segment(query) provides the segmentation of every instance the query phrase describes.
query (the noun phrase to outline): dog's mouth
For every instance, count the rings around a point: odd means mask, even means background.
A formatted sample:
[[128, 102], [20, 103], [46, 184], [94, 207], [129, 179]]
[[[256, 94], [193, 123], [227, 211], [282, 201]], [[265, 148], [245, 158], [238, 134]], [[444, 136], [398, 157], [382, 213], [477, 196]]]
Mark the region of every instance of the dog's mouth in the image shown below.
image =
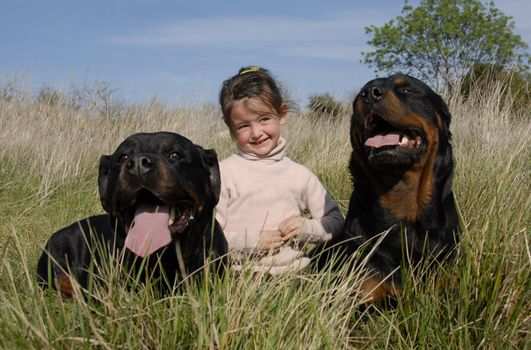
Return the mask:
[[136, 200], [134, 205], [126, 209], [124, 218], [129, 227], [134, 226], [136, 220], [144, 221], [137, 215], [141, 213], [158, 213], [167, 218], [167, 225], [169, 230], [172, 235], [176, 234], [183, 233], [190, 223], [194, 218], [195, 210], [194, 203], [190, 200], [186, 199], [180, 200], [176, 200], [173, 204], [166, 203], [147, 190], [143, 189], [137, 193]]
[[187, 199], [177, 200], [171, 203], [167, 203], [160, 199], [148, 190], [142, 189], [137, 193], [135, 204], [124, 211], [124, 219], [127, 235], [125, 243], [126, 247], [133, 251], [136, 255], [143, 256], [150, 254], [159, 249], [166, 246], [171, 243], [173, 237], [184, 232], [194, 219], [195, 207], [192, 201]]
[[368, 116], [365, 122], [365, 138], [363, 142], [367, 153], [370, 158], [381, 156], [415, 156], [421, 154], [425, 148], [426, 140], [424, 132], [418, 128], [412, 127], [397, 127], [393, 125], [381, 116], [373, 114]]

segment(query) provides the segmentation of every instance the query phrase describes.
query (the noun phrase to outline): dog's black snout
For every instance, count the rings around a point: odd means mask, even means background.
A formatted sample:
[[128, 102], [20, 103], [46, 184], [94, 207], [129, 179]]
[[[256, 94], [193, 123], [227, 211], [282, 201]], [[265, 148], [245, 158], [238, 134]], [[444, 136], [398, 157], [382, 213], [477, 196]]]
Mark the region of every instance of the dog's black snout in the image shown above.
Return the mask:
[[151, 171], [155, 166], [155, 165], [152, 159], [146, 156], [139, 156], [133, 158], [128, 161], [127, 166], [130, 172], [135, 174], [144, 175]]
[[131, 170], [132, 169], [135, 167], [135, 163], [133, 159], [129, 159], [126, 164], [127, 169]]
[[154, 168], [154, 164], [152, 160], [148, 157], [142, 156], [144, 157], [140, 157], [139, 162], [138, 169], [139, 167], [139, 173], [142, 175], [146, 174]]
[[385, 92], [383, 88], [377, 86], [373, 86], [370, 90], [371, 96], [374, 101], [379, 101], [383, 96]]
[[365, 102], [369, 103], [373, 103], [377, 102], [381, 100], [385, 94], [385, 89], [381, 87], [372, 85], [367, 87], [361, 92], [361, 96]]

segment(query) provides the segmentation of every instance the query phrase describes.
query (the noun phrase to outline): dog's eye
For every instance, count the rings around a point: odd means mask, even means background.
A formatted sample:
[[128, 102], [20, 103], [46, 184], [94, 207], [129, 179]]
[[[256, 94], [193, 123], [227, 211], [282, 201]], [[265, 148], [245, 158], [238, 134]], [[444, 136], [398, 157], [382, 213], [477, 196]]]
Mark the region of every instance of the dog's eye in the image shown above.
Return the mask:
[[173, 151], [173, 152], [169, 154], [168, 159], [171, 161], [177, 161], [183, 159], [183, 155], [179, 152], [177, 151]]
[[129, 156], [128, 155], [124, 153], [125, 154], [121, 154], [118, 159], [118, 160], [121, 164], [128, 160], [129, 158]]
[[401, 92], [405, 94], [410, 94], [408, 93], [414, 92], [409, 88], [401, 88], [400, 91]]

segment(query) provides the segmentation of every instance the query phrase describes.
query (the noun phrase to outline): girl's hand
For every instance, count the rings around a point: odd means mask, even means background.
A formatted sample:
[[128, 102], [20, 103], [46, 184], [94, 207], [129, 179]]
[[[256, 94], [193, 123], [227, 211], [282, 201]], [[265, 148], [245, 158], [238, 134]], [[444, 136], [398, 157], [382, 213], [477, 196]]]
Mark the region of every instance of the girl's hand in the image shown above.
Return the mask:
[[292, 216], [283, 220], [279, 225], [278, 229], [281, 235], [284, 242], [297, 235], [301, 232], [302, 220], [299, 216]]
[[258, 244], [258, 248], [262, 249], [263, 250], [268, 250], [277, 248], [283, 245], [284, 243], [283, 238], [279, 230], [262, 230]]

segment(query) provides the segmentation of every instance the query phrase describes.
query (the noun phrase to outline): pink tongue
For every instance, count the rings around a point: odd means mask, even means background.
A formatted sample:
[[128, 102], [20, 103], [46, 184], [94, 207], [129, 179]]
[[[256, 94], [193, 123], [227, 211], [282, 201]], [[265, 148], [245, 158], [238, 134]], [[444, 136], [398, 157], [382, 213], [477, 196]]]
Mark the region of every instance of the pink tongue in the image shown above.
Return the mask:
[[168, 227], [169, 213], [169, 207], [165, 206], [140, 206], [135, 213], [133, 224], [128, 233], [125, 242], [125, 246], [134, 253], [141, 257], [151, 254], [157, 250], [171, 243], [171, 235]]
[[394, 145], [400, 144], [399, 143], [399, 134], [390, 133], [392, 134], [381, 135], [377, 135], [366, 140], [365, 143], [366, 146], [377, 148], [385, 146]]

